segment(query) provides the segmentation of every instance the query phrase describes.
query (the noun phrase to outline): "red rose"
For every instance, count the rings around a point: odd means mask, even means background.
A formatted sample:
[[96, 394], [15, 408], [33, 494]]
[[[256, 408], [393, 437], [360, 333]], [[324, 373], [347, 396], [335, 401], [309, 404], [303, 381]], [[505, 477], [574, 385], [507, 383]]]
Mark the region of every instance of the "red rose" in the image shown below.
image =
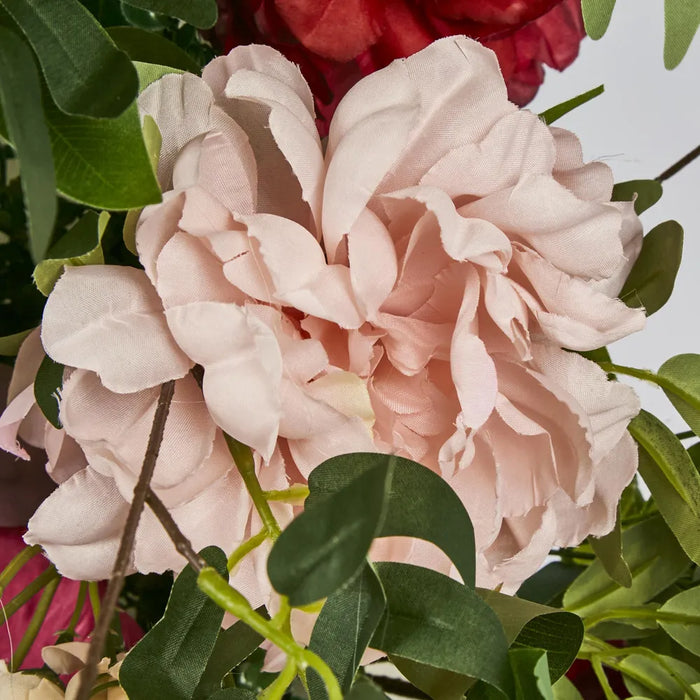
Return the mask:
[[562, 70], [575, 59], [584, 31], [579, 0], [218, 0], [220, 15], [214, 34], [225, 53], [238, 44], [263, 43], [273, 46], [299, 65], [316, 98], [320, 127], [324, 133], [337, 103], [352, 85], [363, 76], [385, 66], [395, 58], [409, 56], [442, 36], [462, 34], [478, 39], [497, 54], [512, 101], [522, 106], [533, 98], [544, 77], [543, 63]]

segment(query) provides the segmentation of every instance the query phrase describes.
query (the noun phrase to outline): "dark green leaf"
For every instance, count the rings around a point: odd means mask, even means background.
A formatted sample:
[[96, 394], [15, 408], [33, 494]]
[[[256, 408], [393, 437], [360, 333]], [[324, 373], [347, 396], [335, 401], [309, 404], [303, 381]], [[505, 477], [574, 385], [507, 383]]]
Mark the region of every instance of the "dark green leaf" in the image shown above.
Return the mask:
[[196, 74], [200, 72], [199, 66], [188, 54], [175, 44], [162, 36], [136, 27], [110, 27], [107, 32], [116, 45], [128, 55], [132, 61], [136, 61], [173, 67]]
[[508, 662], [506, 637], [496, 615], [473, 590], [437, 572], [405, 564], [382, 562], [375, 565], [386, 595], [387, 607], [370, 645], [391, 655], [483, 680], [507, 697], [513, 696], [512, 676]]
[[386, 511], [387, 495], [394, 471], [393, 459], [390, 458], [365, 472], [343, 488], [310, 509], [305, 509], [282, 533], [273, 546], [268, 559], [268, 573], [271, 583], [278, 592], [288, 597], [291, 605], [300, 606], [309, 604], [331, 594], [352, 578], [363, 567], [371, 542], [381, 526]]
[[660, 616], [659, 623], [673, 639], [693, 653], [700, 656], [700, 586], [695, 586], [676, 595], [664, 603], [659, 610], [660, 613], [669, 613], [675, 615], [679, 619], [669, 620]]
[[676, 659], [661, 655], [654, 655], [654, 659], [642, 654], [633, 654], [624, 658], [619, 664], [625, 684], [631, 693], [650, 700], [682, 700], [686, 697], [683, 686], [677, 679], [683, 679], [688, 685], [700, 682], [700, 674], [691, 667]]
[[530, 648], [511, 649], [509, 656], [511, 667], [513, 671], [517, 700], [553, 700], [553, 694], [546, 651]]
[[[380, 583], [371, 565], [367, 563], [354, 579], [337, 591], [326, 600], [314, 626], [309, 645], [310, 649], [318, 654], [329, 666], [338, 680], [344, 694], [349, 690], [363, 654], [382, 616], [385, 606], [385, 597]], [[316, 673], [309, 673], [309, 691], [311, 700], [327, 698], [324, 684]]]
[[526, 580], [517, 591], [517, 597], [544, 605], [556, 605], [566, 589], [585, 569], [585, 567], [557, 561], [549, 563]]
[[[436, 668], [398, 657], [390, 656], [390, 660], [401, 673], [407, 678], [409, 682], [429, 696], [434, 700], [461, 700], [464, 696], [467, 689], [473, 686], [475, 682], [473, 678], [442, 669]], [[484, 689], [491, 689], [491, 686], [484, 684]], [[497, 697], [501, 696], [495, 691]]]
[[700, 433], [700, 391], [700, 354], [682, 354], [673, 357], [666, 361], [660, 368], [657, 374], [667, 382], [671, 383], [672, 387], [664, 386], [663, 390], [676, 409], [696, 435]]
[[25, 34], [36, 54], [53, 99], [61, 110], [70, 114], [78, 114], [98, 118], [111, 118], [120, 115], [135, 99], [138, 89], [137, 74], [126, 54], [118, 49], [89, 11], [76, 0], [62, 0], [58, 2], [47, 2], [43, 0], [0, 0], [2, 4]]
[[611, 358], [607, 347], [601, 347], [593, 350], [587, 351], [580, 351], [579, 354], [588, 359], [592, 361], [597, 363], [604, 362], [611, 362]]
[[665, 32], [664, 51], [664, 66], [670, 70], [674, 68], [681, 62], [687, 51], [700, 24], [700, 4], [691, 0], [665, 0], [664, 5]]
[[594, 40], [599, 39], [606, 33], [615, 4], [616, 0], [582, 0], [582, 10], [586, 32]]
[[563, 116], [596, 97], [604, 92], [604, 86], [602, 84], [588, 91], [548, 109], [543, 112], [538, 116], [547, 124], [551, 124], [559, 119]]
[[618, 607], [640, 605], [647, 602], [678, 578], [688, 568], [689, 560], [661, 518], [657, 516], [630, 527], [623, 534], [623, 553], [631, 571], [633, 580], [631, 588], [625, 588], [610, 579], [600, 561], [595, 561], [571, 584], [564, 597], [564, 604], [567, 609], [584, 617]]
[[[167, 698], [171, 700], [190, 700], [199, 682], [216, 642], [224, 612], [221, 608], [196, 586], [197, 573], [188, 565], [177, 578], [173, 586], [163, 619], [156, 624], [126, 656], [120, 670], [120, 683], [131, 700], [152, 700], [156, 698]], [[222, 551], [215, 547], [209, 547], [201, 552], [206, 561], [222, 575], [227, 575], [226, 557]]]
[[689, 558], [696, 564], [700, 564], [700, 521], [659, 468], [653, 458], [647, 453], [645, 449], [640, 447], [639, 452], [639, 472], [652, 494], [658, 509], [679, 543]]
[[683, 243], [683, 229], [676, 221], [667, 221], [658, 225], [644, 237], [641, 251], [620, 293], [620, 298], [630, 307], [644, 307], [648, 316], [656, 312], [666, 303], [672, 292], [681, 259]]
[[620, 510], [618, 505], [618, 513], [613, 531], [599, 538], [595, 537], [589, 537], [589, 542], [594, 552], [603, 565], [603, 566], [610, 578], [624, 587], [630, 587], [632, 583], [632, 578], [629, 568], [622, 555], [622, 543], [620, 517]]
[[116, 119], [95, 119], [67, 115], [52, 107], [46, 109], [56, 168], [57, 186], [60, 192], [70, 199], [101, 209], [124, 210], [140, 207], [161, 201], [160, 190], [152, 168], [142, 135], [140, 122], [136, 106], [132, 105], [125, 113]]
[[34, 393], [37, 404], [48, 421], [59, 430], [62, 426], [59, 419], [59, 409], [60, 393], [62, 388], [64, 365], [54, 362], [50, 357], [45, 356], [36, 375], [34, 385]]
[[221, 689], [215, 692], [206, 699], [208, 700], [256, 700], [257, 696], [256, 693], [250, 690], [242, 688], [224, 688], [226, 689]]
[[0, 355], [9, 356], [15, 356], [18, 352], [21, 345], [26, 338], [32, 331], [33, 328], [11, 335], [0, 337]]
[[700, 476], [692, 461], [680, 441], [673, 432], [654, 416], [643, 409], [629, 424], [629, 432], [651, 457], [668, 481], [674, 488], [696, 517], [700, 517]]
[[396, 536], [414, 537], [429, 541], [438, 546], [452, 560], [466, 585], [473, 587], [475, 574], [475, 550], [473, 528], [467, 512], [458, 496], [441, 477], [426, 467], [407, 459], [374, 453], [354, 453], [333, 458], [319, 465], [309, 476], [310, 494], [305, 503], [305, 509], [311, 510], [362, 472], [390, 461], [395, 465], [386, 515], [377, 537]]
[[485, 589], [477, 589], [478, 593], [494, 611], [502, 624], [508, 643], [515, 648], [534, 648], [548, 651], [548, 662], [552, 681], [556, 680], [566, 672], [575, 659], [583, 638], [583, 625], [578, 615]]
[[35, 263], [42, 259], [48, 247], [52, 232], [56, 213], [55, 177], [49, 135], [44, 121], [39, 77], [31, 51], [15, 32], [0, 26], [0, 102], [9, 139], [13, 145], [20, 163], [22, 187], [28, 222], [30, 250]]
[[259, 647], [263, 640], [262, 636], [255, 632], [241, 620], [228, 628], [220, 630], [213, 649], [198, 685], [191, 700], [208, 700], [213, 693], [220, 688], [223, 677], [242, 662]]
[[634, 180], [614, 184], [612, 196], [612, 201], [630, 201], [634, 200], [634, 206], [635, 212], [639, 215], [655, 204], [661, 197], [663, 193], [662, 184], [656, 180]]
[[361, 676], [354, 684], [349, 694], [345, 695], [345, 700], [389, 700], [380, 687], [373, 682], [366, 676]]
[[218, 14], [216, 0], [128, 0], [125, 4], [156, 13], [178, 18], [200, 29], [210, 29], [216, 22]]

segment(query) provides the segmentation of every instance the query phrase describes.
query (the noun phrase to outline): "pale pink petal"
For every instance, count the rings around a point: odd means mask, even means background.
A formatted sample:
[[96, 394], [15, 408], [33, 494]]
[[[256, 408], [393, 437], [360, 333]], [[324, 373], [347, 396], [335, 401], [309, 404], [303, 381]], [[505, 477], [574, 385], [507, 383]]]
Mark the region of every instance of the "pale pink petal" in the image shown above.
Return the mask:
[[46, 466], [47, 472], [55, 482], [59, 484], [67, 480], [79, 471], [87, 467], [87, 460], [79, 444], [62, 429], [57, 429], [47, 422], [45, 430], [45, 447], [48, 459]]
[[210, 236], [236, 227], [232, 212], [228, 209], [213, 195], [199, 185], [195, 185], [188, 188], [185, 193], [185, 198], [179, 223], [179, 228], [194, 236]]
[[160, 301], [144, 272], [128, 267], [100, 265], [67, 268], [55, 287], [45, 307], [42, 329], [42, 341], [49, 355], [56, 361], [66, 365], [96, 371], [105, 386], [118, 393], [128, 393], [155, 386], [168, 380], [184, 376], [193, 363], [177, 346], [168, 331]]
[[[531, 346], [529, 328], [529, 317], [528, 308], [523, 297], [529, 298], [519, 286], [506, 276], [485, 271], [482, 276], [483, 284], [483, 295], [484, 307], [492, 320], [507, 338], [510, 349], [514, 350], [519, 358], [525, 361], [531, 358]], [[492, 352], [496, 348], [488, 347]]]
[[34, 390], [33, 383], [20, 392], [8, 405], [0, 417], [0, 448], [20, 458], [28, 461], [30, 457], [26, 450], [21, 446], [17, 439], [17, 434], [24, 419], [35, 404]]
[[40, 334], [40, 328], [36, 328], [26, 337], [22, 344], [16, 357], [7, 393], [7, 402], [8, 404], [22, 391], [29, 385], [33, 385], [39, 367], [45, 356], [44, 349], [41, 343]]

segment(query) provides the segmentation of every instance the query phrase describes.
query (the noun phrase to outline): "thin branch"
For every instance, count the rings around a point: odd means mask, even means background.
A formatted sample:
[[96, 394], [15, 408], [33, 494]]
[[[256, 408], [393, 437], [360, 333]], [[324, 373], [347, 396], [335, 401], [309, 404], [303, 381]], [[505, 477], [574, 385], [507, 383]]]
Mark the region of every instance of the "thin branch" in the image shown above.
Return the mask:
[[131, 561], [137, 528], [144, 506], [147, 492], [154, 470], [163, 436], [167, 417], [174, 392], [174, 381], [170, 380], [162, 385], [142, 467], [135, 489], [112, 574], [102, 605], [98, 621], [93, 632], [85, 668], [76, 700], [88, 700], [97, 675], [97, 667], [102, 657], [105, 640], [125, 577]]
[[677, 173], [694, 160], [700, 156], [700, 145], [699, 145], [662, 173], [655, 178], [658, 182], [662, 182], [668, 179]]

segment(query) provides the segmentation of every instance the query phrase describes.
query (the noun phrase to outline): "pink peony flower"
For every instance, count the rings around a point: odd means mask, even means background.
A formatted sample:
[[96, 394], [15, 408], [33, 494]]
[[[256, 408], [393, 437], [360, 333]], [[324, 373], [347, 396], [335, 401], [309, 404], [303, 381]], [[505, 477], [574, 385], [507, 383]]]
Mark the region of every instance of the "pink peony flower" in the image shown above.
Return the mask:
[[[201, 77], [169, 74], [141, 95], [140, 111], [154, 118], [163, 136], [158, 172], [165, 200], [143, 211], [135, 238], [143, 270], [109, 266], [68, 268], [47, 301], [41, 339], [50, 356], [69, 367], [61, 396], [62, 432], [48, 430], [46, 442], [52, 472], [61, 484], [31, 519], [27, 541], [41, 543], [58, 568], [84, 578], [104, 574], [111, 561], [140, 464], [160, 382], [175, 378], [178, 386], [153, 484], [195, 546], [216, 543], [228, 552], [260, 527], [223, 442], [222, 431], [253, 447], [264, 489], [302, 480], [321, 460], [350, 451], [390, 451], [425, 464], [444, 476], [467, 505], [476, 530], [478, 584], [513, 589], [539, 567], [551, 547], [576, 544], [588, 534], [602, 535], [613, 526], [618, 497], [636, 470], [636, 449], [625, 428], [639, 408], [635, 394], [574, 351], [597, 348], [644, 327], [644, 311], [627, 307], [616, 297], [641, 245], [641, 227], [630, 203], [611, 203], [612, 173], [601, 163], [584, 164], [577, 138], [510, 104], [494, 54], [470, 39], [459, 37], [443, 40], [362, 80], [345, 96], [333, 119], [325, 153], [315, 127], [313, 97], [298, 69], [270, 47], [241, 47], [207, 65]], [[148, 512], [138, 531], [134, 567], [145, 571], [179, 568], [183, 563]], [[258, 605], [269, 592], [262, 549], [245, 561], [233, 581]], [[385, 554], [449, 570], [437, 554], [419, 544], [383, 543]], [[293, 515], [290, 505], [274, 504], [283, 524]], [[189, 371], [195, 364], [203, 368], [202, 389]]]

